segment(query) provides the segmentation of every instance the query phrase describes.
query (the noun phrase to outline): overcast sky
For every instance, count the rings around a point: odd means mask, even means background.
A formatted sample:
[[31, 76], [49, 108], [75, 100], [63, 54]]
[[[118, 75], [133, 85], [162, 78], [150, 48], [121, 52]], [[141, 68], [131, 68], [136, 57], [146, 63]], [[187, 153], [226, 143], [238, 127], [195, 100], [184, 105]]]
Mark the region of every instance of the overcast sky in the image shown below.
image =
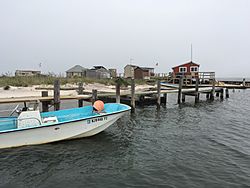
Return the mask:
[[123, 72], [123, 67], [131, 62], [138, 65], [154, 67], [158, 61], [157, 72], [169, 72], [173, 66], [184, 63], [190, 60], [190, 45], [193, 44], [193, 61], [201, 65], [201, 71], [215, 71], [218, 77], [250, 77], [250, 0], [0, 0], [0, 60], [1, 66], [0, 73], [13, 72], [17, 69], [40, 69], [38, 63], [42, 63], [41, 71], [58, 73], [63, 72], [77, 64], [89, 68], [94, 65], [103, 65], [109, 68], [117, 68], [119, 72]]

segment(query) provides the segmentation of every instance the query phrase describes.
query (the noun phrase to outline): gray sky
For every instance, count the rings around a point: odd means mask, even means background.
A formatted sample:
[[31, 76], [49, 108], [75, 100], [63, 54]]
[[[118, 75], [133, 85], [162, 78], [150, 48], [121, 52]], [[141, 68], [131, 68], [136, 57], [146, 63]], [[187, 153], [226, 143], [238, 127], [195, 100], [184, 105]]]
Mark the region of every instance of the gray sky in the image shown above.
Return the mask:
[[0, 73], [13, 72], [17, 69], [39, 69], [38, 63], [42, 63], [42, 71], [60, 73], [77, 64], [88, 68], [94, 65], [104, 65], [111, 68], [117, 68], [119, 72], [123, 71], [123, 67], [133, 59], [132, 63], [143, 66], [153, 66], [158, 62], [157, 72], [170, 72], [172, 67], [190, 60], [190, 44], [193, 43], [193, 60], [201, 65], [201, 71], [216, 71], [218, 77], [250, 77], [250, 0], [0, 0], [0, 60], [1, 66]]

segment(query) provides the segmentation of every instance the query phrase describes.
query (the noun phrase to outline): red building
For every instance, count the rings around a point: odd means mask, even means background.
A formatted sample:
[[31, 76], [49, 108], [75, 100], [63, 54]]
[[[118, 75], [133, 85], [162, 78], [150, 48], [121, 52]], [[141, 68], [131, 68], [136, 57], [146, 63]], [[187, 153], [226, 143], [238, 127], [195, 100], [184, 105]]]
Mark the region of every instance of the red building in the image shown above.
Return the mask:
[[172, 68], [173, 72], [173, 77], [177, 77], [177, 78], [181, 76], [185, 76], [187, 77], [194, 78], [198, 76], [199, 69], [200, 65], [195, 63], [191, 61], [190, 62], [183, 64], [180, 65]]

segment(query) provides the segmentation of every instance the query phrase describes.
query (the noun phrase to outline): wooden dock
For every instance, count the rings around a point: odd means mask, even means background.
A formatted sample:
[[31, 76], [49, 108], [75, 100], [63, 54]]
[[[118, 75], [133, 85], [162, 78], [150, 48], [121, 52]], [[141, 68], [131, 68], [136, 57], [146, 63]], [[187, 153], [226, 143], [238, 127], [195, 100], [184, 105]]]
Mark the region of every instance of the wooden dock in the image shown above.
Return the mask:
[[224, 92], [224, 87], [215, 87], [215, 82], [211, 85], [207, 87], [202, 87], [197, 80], [195, 87], [189, 88], [183, 86], [183, 80], [184, 79], [180, 78], [178, 87], [163, 87], [160, 80], [157, 81], [156, 86], [154, 90], [146, 91], [136, 91], [136, 88], [134, 80], [131, 81], [130, 89], [126, 91], [121, 91], [120, 89], [121, 87], [119, 83], [116, 84], [116, 88], [115, 92], [105, 93], [101, 93], [96, 90], [92, 90], [92, 92], [88, 93], [84, 92], [82, 83], [79, 84], [78, 91], [78, 95], [70, 96], [60, 96], [60, 85], [59, 81], [55, 81], [53, 91], [54, 89], [54, 96], [48, 96], [48, 91], [42, 91], [40, 97], [29, 97], [7, 98], [0, 98], [0, 104], [12, 103], [33, 102], [42, 102], [42, 111], [48, 111], [50, 106], [54, 106], [54, 110], [59, 110], [61, 101], [66, 100], [78, 100], [78, 106], [81, 107], [83, 106], [83, 101], [93, 102], [98, 99], [103, 100], [106, 102], [115, 102], [120, 103], [120, 102], [129, 104], [134, 110], [137, 104], [147, 105], [148, 104], [155, 104], [159, 107], [167, 104], [167, 98], [168, 94], [177, 94], [177, 103], [179, 104], [185, 102], [185, 96], [193, 96], [195, 99], [195, 103], [199, 102], [201, 94], [205, 94], [208, 100], [214, 100], [215, 96], [223, 99], [226, 92], [225, 98], [229, 98], [229, 94], [228, 89]]

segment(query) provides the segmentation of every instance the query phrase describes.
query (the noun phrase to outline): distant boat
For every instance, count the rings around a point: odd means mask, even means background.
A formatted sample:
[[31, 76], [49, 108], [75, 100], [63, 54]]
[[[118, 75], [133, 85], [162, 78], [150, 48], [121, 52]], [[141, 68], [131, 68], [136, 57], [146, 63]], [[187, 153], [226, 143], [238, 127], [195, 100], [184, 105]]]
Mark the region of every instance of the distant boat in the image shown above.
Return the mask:
[[[122, 116], [131, 109], [129, 106], [123, 104], [113, 103], [108, 103], [104, 105], [104, 112], [100, 113], [95, 113], [92, 106], [87, 106], [80, 108], [76, 108], [56, 111], [39, 113], [39, 110], [33, 110], [21, 111], [17, 117], [0, 117], [0, 148], [19, 147], [17, 146], [31, 145], [42, 144], [64, 140], [86, 137], [92, 136], [97, 134], [104, 130], [114, 123]], [[18, 106], [10, 113], [12, 114], [17, 110]]]

